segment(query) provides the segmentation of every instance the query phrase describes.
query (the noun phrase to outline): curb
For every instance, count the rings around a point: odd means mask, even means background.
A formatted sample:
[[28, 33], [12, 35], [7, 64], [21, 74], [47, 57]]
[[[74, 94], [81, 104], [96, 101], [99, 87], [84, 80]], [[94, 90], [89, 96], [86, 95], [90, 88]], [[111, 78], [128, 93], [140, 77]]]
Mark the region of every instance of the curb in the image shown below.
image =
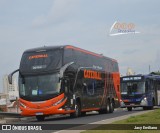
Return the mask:
[[35, 119], [35, 117], [27, 117], [19, 118], [15, 118], [11, 117], [13, 118], [9, 117], [5, 117], [1, 119], [0, 120], [0, 124], [12, 123], [13, 122], [25, 121]]

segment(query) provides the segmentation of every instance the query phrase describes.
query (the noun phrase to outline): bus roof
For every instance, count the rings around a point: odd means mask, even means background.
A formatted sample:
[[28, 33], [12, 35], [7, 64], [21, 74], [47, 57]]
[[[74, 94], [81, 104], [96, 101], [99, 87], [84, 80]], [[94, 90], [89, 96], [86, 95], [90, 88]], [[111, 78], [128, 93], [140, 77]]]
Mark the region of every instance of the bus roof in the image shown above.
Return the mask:
[[50, 50], [55, 49], [71, 49], [82, 52], [88, 54], [102, 58], [108, 59], [114, 61], [112, 62], [117, 62], [117, 60], [101, 55], [103, 54], [98, 54], [90, 51], [79, 48], [71, 45], [61, 45], [57, 46], [47, 46], [35, 48], [30, 49], [23, 51], [26, 52], [38, 52]]

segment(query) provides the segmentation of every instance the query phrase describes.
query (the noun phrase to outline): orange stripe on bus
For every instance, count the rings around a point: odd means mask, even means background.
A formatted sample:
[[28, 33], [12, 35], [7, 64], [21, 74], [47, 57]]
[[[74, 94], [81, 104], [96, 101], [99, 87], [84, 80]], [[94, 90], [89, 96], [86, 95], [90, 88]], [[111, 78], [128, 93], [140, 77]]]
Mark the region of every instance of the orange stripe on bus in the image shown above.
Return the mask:
[[68, 49], [72, 49], [85, 53], [95, 56], [100, 57], [104, 57], [101, 55], [97, 54], [93, 52], [88, 51], [83, 49], [71, 46], [67, 46], [64, 48]]
[[81, 111], [83, 112], [92, 111], [97, 111], [101, 109], [99, 108], [90, 108], [86, 109], [82, 109]]

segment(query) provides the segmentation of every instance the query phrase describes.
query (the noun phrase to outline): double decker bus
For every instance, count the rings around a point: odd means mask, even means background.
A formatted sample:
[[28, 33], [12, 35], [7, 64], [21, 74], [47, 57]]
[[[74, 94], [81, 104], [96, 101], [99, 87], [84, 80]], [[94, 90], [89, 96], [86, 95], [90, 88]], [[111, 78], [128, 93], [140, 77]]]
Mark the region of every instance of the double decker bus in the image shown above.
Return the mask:
[[156, 106], [160, 105], [160, 75], [157, 75], [149, 74], [147, 75], [134, 75], [121, 77], [121, 98], [122, 98], [121, 102], [121, 106], [122, 108], [126, 108], [129, 110], [127, 111], [132, 111], [132, 108], [141, 107], [143, 107], [144, 110], [149, 109], [153, 109], [154, 106]]
[[21, 60], [19, 69], [18, 69], [11, 73], [8, 77], [10, 83], [12, 83], [12, 77], [14, 73], [19, 72], [19, 106], [21, 111], [21, 115], [26, 116], [36, 116], [37, 120], [40, 121], [44, 120], [46, 116], [57, 114], [70, 114], [71, 117], [77, 117], [81, 115], [85, 115], [89, 111], [99, 111], [99, 113], [112, 113], [115, 107], [120, 107], [120, 77], [118, 65], [117, 61], [113, 59], [106, 57], [102, 55], [69, 45], [63, 46], [53, 46], [43, 47], [26, 50], [23, 54]]

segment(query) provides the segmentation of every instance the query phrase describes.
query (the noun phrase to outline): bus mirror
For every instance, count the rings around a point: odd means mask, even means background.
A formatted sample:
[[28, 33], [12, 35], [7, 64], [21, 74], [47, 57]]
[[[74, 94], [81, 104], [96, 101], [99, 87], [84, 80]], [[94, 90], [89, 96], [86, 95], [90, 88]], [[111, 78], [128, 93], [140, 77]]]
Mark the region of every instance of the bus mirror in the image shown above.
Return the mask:
[[63, 80], [64, 79], [59, 77], [59, 82]]
[[19, 69], [16, 70], [12, 72], [12, 73], [8, 75], [8, 80], [9, 84], [12, 84], [12, 78], [13, 74], [19, 71]]
[[23, 76], [22, 79], [22, 84], [25, 84], [25, 80]]
[[87, 84], [85, 83], [83, 83], [83, 94], [87, 94]]
[[63, 81], [65, 82], [65, 86], [67, 86], [68, 80], [66, 79]]
[[67, 94], [68, 92], [68, 80], [65, 79], [64, 81], [65, 91]]
[[64, 65], [60, 70], [60, 78], [62, 78], [66, 69], [75, 62], [71, 62], [69, 63]]
[[83, 83], [83, 86], [86, 87], [88, 85], [85, 83]]
[[9, 84], [12, 84], [12, 75], [10, 73], [8, 76], [8, 80]]
[[67, 73], [67, 77], [72, 77], [70, 78], [74, 77], [74, 74], [73, 73]]
[[67, 77], [59, 77], [59, 83], [60, 81], [67, 82], [64, 80], [67, 80]]

